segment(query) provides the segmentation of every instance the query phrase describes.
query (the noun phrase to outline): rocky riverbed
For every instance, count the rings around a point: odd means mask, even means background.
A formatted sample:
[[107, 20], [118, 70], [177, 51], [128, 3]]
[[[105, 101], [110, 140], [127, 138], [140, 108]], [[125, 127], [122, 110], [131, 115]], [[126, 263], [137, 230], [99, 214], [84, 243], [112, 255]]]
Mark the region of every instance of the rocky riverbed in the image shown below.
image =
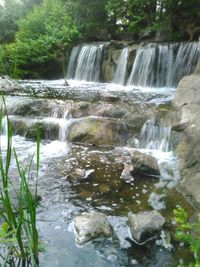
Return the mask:
[[[176, 190], [176, 185], [180, 182], [180, 177], [177, 159], [171, 148], [177, 146], [176, 139], [172, 139], [171, 128], [177, 133], [184, 131], [187, 127], [177, 131], [182, 124], [180, 118], [181, 111], [171, 103], [174, 93], [173, 89], [165, 90], [141, 89], [132, 87], [128, 89], [122, 86], [94, 83], [77, 83], [69, 80], [69, 86], [64, 85], [64, 81], [21, 81], [19, 85], [11, 84], [12, 89], [0, 89], [6, 94], [5, 98], [10, 119], [14, 131], [13, 144], [18, 152], [21, 164], [25, 164], [34, 151], [35, 144], [36, 128], [39, 127], [41, 132], [41, 164], [38, 188], [41, 199], [38, 214], [38, 226], [41, 238], [46, 244], [46, 252], [40, 256], [41, 266], [67, 266], [87, 266], [177, 266], [180, 260], [186, 263], [190, 260], [189, 252], [174, 240], [173, 210], [178, 204], [186, 208], [190, 215], [194, 212], [189, 205]], [[3, 153], [6, 147], [3, 142], [6, 135], [6, 124], [3, 124], [2, 143]], [[11, 177], [16, 178], [16, 167], [13, 162]], [[34, 163], [31, 183], [34, 183]]]

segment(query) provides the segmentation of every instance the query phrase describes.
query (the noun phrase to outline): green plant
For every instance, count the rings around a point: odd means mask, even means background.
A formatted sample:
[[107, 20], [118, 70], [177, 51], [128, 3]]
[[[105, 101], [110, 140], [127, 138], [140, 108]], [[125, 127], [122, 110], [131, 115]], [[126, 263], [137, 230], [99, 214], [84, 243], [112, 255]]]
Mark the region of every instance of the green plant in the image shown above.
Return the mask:
[[179, 241], [183, 241], [186, 245], [188, 245], [191, 251], [194, 255], [195, 260], [191, 264], [190, 262], [189, 267], [200, 267], [200, 219], [199, 217], [198, 221], [193, 223], [188, 221], [188, 216], [186, 212], [183, 208], [179, 207], [174, 210], [175, 220], [177, 224], [176, 231], [176, 237]]
[[[0, 202], [1, 206], [0, 213], [0, 219], [2, 222], [0, 229], [0, 242], [6, 250], [6, 255], [0, 254], [3, 259], [4, 263], [11, 262], [15, 259], [19, 259], [22, 263], [26, 261], [30, 262], [32, 266], [38, 266], [38, 234], [36, 224], [37, 194], [37, 181], [34, 194], [31, 193], [29, 183], [29, 178], [33, 157], [25, 169], [21, 168], [18, 158], [17, 153], [13, 147], [12, 149], [12, 129], [9, 120], [8, 115], [6, 115], [7, 125], [7, 148], [5, 157], [4, 157], [1, 149], [0, 154], [0, 172], [1, 178], [0, 183], [1, 187], [0, 196]], [[17, 166], [20, 182], [18, 190], [15, 188], [9, 176], [11, 160], [13, 154]], [[40, 143], [39, 132], [37, 138], [37, 151], [36, 156], [37, 176], [38, 178], [39, 166], [39, 145]], [[12, 201], [11, 190], [14, 190], [18, 201], [18, 208]], [[2, 131], [2, 109], [0, 115], [0, 130]], [[6, 110], [5, 100], [3, 98], [4, 108]]]

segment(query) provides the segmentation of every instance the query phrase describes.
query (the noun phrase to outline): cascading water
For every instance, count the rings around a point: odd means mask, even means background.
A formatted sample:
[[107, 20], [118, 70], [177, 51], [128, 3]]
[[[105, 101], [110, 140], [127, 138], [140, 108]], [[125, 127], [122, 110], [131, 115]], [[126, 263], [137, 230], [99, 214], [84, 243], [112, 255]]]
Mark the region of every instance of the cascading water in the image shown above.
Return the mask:
[[176, 87], [178, 83], [182, 77], [193, 72], [197, 62], [198, 56], [198, 45], [197, 41], [192, 43], [188, 43], [174, 44], [164, 45], [150, 44], [142, 48], [138, 49], [136, 56], [129, 79], [128, 80], [127, 85], [132, 85], [146, 87]]
[[[102, 58], [104, 45], [102, 44], [100, 45], [85, 45], [81, 48], [79, 53], [79, 47], [75, 47], [72, 51], [70, 58], [70, 61], [68, 66], [67, 77], [72, 79], [79, 80], [91, 81], [98, 82], [100, 79], [101, 66], [101, 62]], [[76, 64], [76, 69], [75, 67]]]
[[52, 117], [47, 119], [48, 120], [51, 122], [53, 121], [54, 122], [59, 126], [58, 140], [61, 142], [63, 142], [67, 141], [68, 132], [68, 128], [70, 124], [71, 124], [73, 120], [71, 116], [71, 114], [67, 108], [67, 110], [63, 109], [64, 110], [55, 109], [57, 110], [53, 110], [52, 115]]
[[153, 119], [146, 121], [141, 130], [139, 141], [137, 143], [137, 147], [156, 157], [160, 171], [161, 180], [158, 186], [164, 186], [167, 184], [168, 187], [172, 187], [175, 186], [180, 177], [179, 169], [178, 165], [178, 161], [174, 154], [170, 145], [171, 127], [165, 120], [161, 120], [157, 121], [154, 117]]
[[128, 48], [124, 48], [122, 51], [120, 56], [119, 59], [116, 72], [115, 75], [115, 79], [114, 77], [113, 83], [119, 84], [123, 85], [125, 81], [127, 66], [129, 51], [128, 53]]
[[67, 77], [65, 78], [69, 79], [73, 78], [75, 74], [76, 65], [78, 56], [80, 51], [80, 46], [77, 46], [73, 48], [71, 52], [70, 59], [67, 70]]
[[153, 120], [148, 120], [143, 126], [140, 135], [140, 148], [143, 148], [167, 152], [170, 150], [170, 142], [171, 128], [170, 126], [162, 125], [162, 122], [157, 123], [155, 119], [151, 119]]

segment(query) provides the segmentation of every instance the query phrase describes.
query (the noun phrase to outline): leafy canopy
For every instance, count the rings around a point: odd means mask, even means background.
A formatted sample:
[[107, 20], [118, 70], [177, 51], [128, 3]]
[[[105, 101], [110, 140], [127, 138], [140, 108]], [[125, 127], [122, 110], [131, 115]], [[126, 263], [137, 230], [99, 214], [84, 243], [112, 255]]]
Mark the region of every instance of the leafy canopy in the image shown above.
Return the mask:
[[64, 53], [67, 46], [75, 41], [79, 37], [79, 33], [72, 20], [67, 13], [60, 0], [46, 0], [40, 5], [35, 7], [26, 17], [19, 20], [19, 30], [16, 35], [16, 40], [14, 44], [10, 45], [10, 52], [19, 69], [23, 70], [28, 66], [30, 67], [35, 65], [35, 64], [39, 65], [52, 60], [59, 56], [58, 53]]

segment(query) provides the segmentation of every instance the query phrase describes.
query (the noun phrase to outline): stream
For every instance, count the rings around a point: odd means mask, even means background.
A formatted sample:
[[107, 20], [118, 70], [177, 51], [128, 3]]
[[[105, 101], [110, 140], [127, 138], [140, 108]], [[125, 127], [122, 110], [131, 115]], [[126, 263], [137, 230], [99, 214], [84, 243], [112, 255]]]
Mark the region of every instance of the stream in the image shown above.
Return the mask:
[[[56, 90], [58, 94], [63, 95], [64, 88], [62, 79], [58, 81], [23, 81], [23, 85], [27, 88], [31, 85], [34, 92], [38, 92], [37, 97], [28, 97], [23, 94], [18, 96], [6, 96], [6, 102], [9, 116], [14, 128], [13, 145], [17, 151], [21, 166], [25, 166], [35, 151], [36, 145], [27, 131], [26, 126], [38, 121], [45, 125], [45, 138], [41, 140], [40, 163], [40, 173], [38, 182], [39, 194], [42, 198], [38, 211], [38, 226], [40, 239], [45, 243], [45, 252], [40, 254], [40, 266], [101, 266], [176, 266], [181, 261], [188, 262], [191, 256], [187, 250], [172, 240], [170, 244], [165, 244], [161, 236], [143, 246], [138, 245], [126, 240], [130, 236], [127, 224], [127, 215], [130, 211], [135, 213], [154, 209], [160, 211], [166, 219], [170, 232], [173, 228], [172, 218], [173, 214], [172, 210], [178, 205], [185, 207], [191, 214], [191, 209], [180, 194], [176, 191], [175, 186], [179, 179], [178, 162], [170, 148], [170, 129], [156, 126], [152, 121], [147, 121], [142, 128], [138, 139], [134, 139], [135, 146], [116, 146], [112, 148], [99, 148], [84, 144], [74, 144], [68, 141], [68, 128], [77, 118], [73, 118], [65, 100], [55, 99], [46, 99], [41, 88]], [[71, 225], [75, 215], [92, 210], [100, 211], [105, 214], [113, 228], [113, 235], [109, 238], [99, 238], [82, 246], [77, 246]], [[123, 181], [120, 177], [124, 162], [129, 162], [129, 151], [135, 149], [156, 157], [161, 171], [161, 176], [157, 177], [141, 174], [135, 174], [132, 181]], [[119, 86], [116, 94], [124, 100], [129, 94], [138, 103], [148, 102], [152, 105], [167, 104], [173, 96], [175, 89], [167, 90], [148, 88], [130, 88]], [[99, 94], [103, 92], [115, 92], [116, 85], [73, 81], [69, 80], [71, 85], [68, 90], [72, 90], [77, 95], [87, 89], [87, 93], [93, 91]], [[73, 173], [77, 168], [86, 170], [87, 175], [81, 179]], [[4, 123], [4, 133], [1, 137], [2, 150], [6, 150], [6, 123]], [[14, 178], [17, 172], [16, 166], [13, 159], [10, 175]], [[34, 161], [31, 183], [35, 183]], [[55, 124], [57, 129], [56, 133], [52, 134]], [[40, 104], [47, 101], [44, 105]]]
[[[176, 44], [149, 44], [135, 50], [135, 57], [131, 56], [133, 49], [129, 47], [122, 47], [109, 56], [105, 50], [108, 44], [83, 44], [72, 49], [67, 70], [67, 85], [65, 80], [23, 80], [19, 82], [22, 87], [21, 91], [5, 97], [9, 117], [13, 130], [12, 142], [17, 152], [21, 166], [26, 167], [36, 149], [36, 128], [40, 128], [41, 137], [40, 152], [40, 169], [38, 183], [38, 193], [41, 198], [38, 209], [37, 222], [39, 237], [46, 249], [39, 255], [40, 267], [84, 267], [88, 266], [99, 267], [127, 267], [131, 266], [166, 267], [175, 267], [181, 263], [188, 264], [193, 257], [187, 248], [177, 242], [174, 237], [173, 209], [179, 206], [184, 207], [191, 217], [194, 211], [175, 188], [180, 179], [179, 162], [173, 151], [172, 128], [177, 122], [176, 115], [171, 104], [179, 81], [183, 76], [192, 72], [198, 59], [197, 42]], [[76, 244], [74, 231], [73, 220], [77, 215], [92, 211], [104, 213], [112, 229], [111, 237], [99, 237], [81, 246]], [[132, 240], [128, 223], [128, 212], [136, 213], [157, 210], [165, 219], [165, 225], [158, 236], [142, 245]], [[151, 167], [141, 163], [137, 170], [132, 164], [134, 154], [142, 155], [151, 161], [158, 167], [159, 173], [151, 173]], [[2, 122], [1, 144], [2, 154], [6, 152], [6, 118]], [[34, 156], [29, 181], [34, 187], [36, 180], [36, 160]], [[16, 181], [18, 176], [16, 165], [12, 156], [10, 178]], [[112, 75], [111, 83], [102, 82], [102, 68], [104, 68], [104, 77], [109, 73], [106, 64], [108, 64]], [[125, 168], [130, 168], [128, 178], [122, 175]], [[135, 61], [130, 63], [130, 58]]]

